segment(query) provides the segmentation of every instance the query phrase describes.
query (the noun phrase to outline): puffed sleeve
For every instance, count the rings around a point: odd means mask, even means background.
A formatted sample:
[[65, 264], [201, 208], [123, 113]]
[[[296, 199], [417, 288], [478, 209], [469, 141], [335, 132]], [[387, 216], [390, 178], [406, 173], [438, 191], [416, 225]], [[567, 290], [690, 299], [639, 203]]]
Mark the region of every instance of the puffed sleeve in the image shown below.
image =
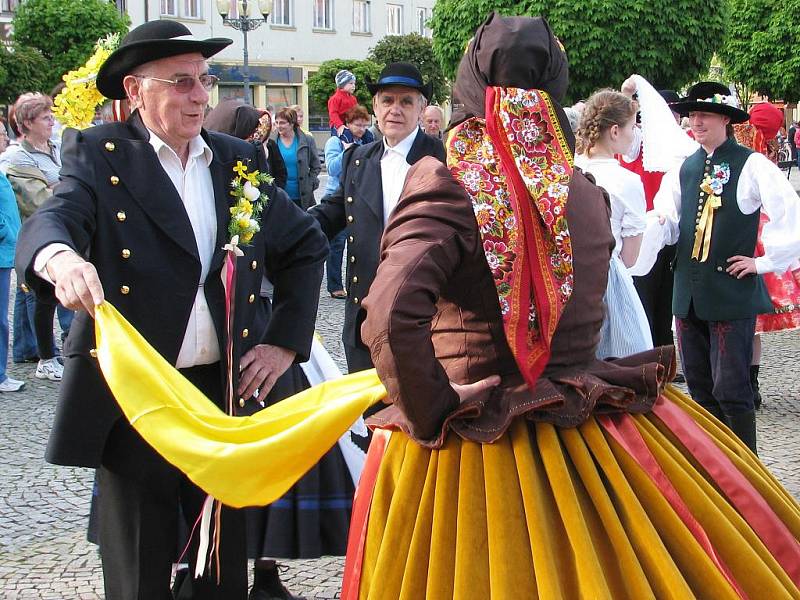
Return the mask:
[[622, 208], [621, 227], [621, 237], [629, 237], [639, 235], [644, 232], [646, 225], [645, 217], [646, 209], [646, 204], [643, 185], [637, 175], [633, 177], [625, 177], [623, 183], [618, 201]]
[[[431, 336], [431, 323], [437, 311], [436, 305], [442, 289], [456, 272], [475, 241], [463, 215], [472, 218], [471, 206], [458, 201], [465, 196], [443, 165], [431, 157], [426, 157], [410, 170], [404, 193], [390, 220], [383, 238], [381, 262], [364, 304], [366, 319], [361, 330], [362, 340], [369, 346], [374, 364], [392, 402], [402, 411], [408, 422], [412, 436], [420, 440], [429, 440], [437, 435], [446, 416], [459, 406], [459, 397], [451, 386], [446, 372], [436, 358]], [[409, 186], [418, 186], [416, 192], [408, 194]], [[459, 205], [466, 210], [459, 214]]]

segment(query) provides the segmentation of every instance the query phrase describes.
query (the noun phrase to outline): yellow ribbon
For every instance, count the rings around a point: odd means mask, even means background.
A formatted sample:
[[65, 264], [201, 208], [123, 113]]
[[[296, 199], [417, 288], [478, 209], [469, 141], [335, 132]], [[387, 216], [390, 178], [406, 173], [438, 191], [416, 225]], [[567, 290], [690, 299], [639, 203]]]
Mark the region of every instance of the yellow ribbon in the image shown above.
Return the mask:
[[106, 380], [126, 417], [147, 442], [169, 462], [186, 474], [199, 487], [224, 504], [235, 507], [266, 505], [278, 499], [328, 451], [366, 408], [385, 397], [386, 392], [373, 369], [326, 382], [295, 395], [248, 417], [229, 417], [198, 390], [158, 353], [146, 341], [108, 301], [96, 307], [97, 358]]
[[[714, 195], [709, 195], [704, 206], [700, 220], [696, 228], [696, 232], [693, 249], [691, 257], [704, 263], [708, 258], [712, 233], [714, 216], [715, 210], [721, 207], [721, 197]], [[701, 245], [702, 247], [702, 256], [701, 253]]]

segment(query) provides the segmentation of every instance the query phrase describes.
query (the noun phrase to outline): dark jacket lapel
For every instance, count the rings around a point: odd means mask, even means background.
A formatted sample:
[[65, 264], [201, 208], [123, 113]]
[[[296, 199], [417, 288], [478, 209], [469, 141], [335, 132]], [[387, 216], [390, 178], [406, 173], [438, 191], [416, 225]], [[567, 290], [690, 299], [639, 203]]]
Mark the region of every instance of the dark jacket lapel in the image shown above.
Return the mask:
[[133, 114], [127, 123], [132, 134], [130, 138], [113, 139], [115, 150], [103, 153], [119, 177], [120, 181], [129, 191], [133, 199], [140, 205], [142, 209], [163, 232], [183, 249], [199, 261], [199, 257], [194, 232], [182, 201], [172, 182], [162, 167], [155, 152], [149, 142], [149, 133], [142, 123], [138, 114]]
[[383, 223], [383, 193], [381, 163], [381, 159], [383, 155], [384, 144], [381, 140], [368, 145], [369, 147], [365, 149], [364, 158], [360, 161], [367, 164], [353, 165], [350, 168], [362, 169], [359, 192], [374, 215]]

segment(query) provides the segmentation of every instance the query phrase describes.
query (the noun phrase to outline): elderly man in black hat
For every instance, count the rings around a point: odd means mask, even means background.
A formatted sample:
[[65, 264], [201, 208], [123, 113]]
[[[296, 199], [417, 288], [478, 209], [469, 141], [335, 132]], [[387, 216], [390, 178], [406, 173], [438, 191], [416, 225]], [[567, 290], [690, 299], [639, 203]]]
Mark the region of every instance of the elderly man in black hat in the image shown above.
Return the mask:
[[424, 133], [419, 126], [421, 116], [431, 95], [431, 83], [423, 83], [422, 75], [416, 67], [407, 63], [392, 63], [383, 68], [377, 83], [365, 83], [373, 96], [373, 108], [384, 140], [349, 149], [344, 155], [339, 190], [334, 194], [325, 197], [320, 204], [310, 209], [330, 239], [347, 227], [347, 272], [346, 283], [348, 294], [343, 333], [343, 337], [349, 372], [373, 368], [369, 353], [360, 340], [359, 329], [364, 316], [361, 304], [374, 278], [379, 260], [379, 246], [384, 227], [399, 198], [409, 168], [424, 156], [433, 156], [444, 162], [445, 152], [441, 141]]
[[[182, 549], [177, 547], [179, 504], [189, 529], [199, 515], [205, 494], [149, 447], [125, 420], [104, 381], [94, 356], [93, 308], [107, 298], [160, 353], [221, 408], [228, 367], [226, 359], [225, 295], [220, 275], [230, 216], [229, 186], [239, 162], [263, 169], [265, 156], [251, 144], [202, 129], [204, 111], [217, 78], [209, 74], [206, 59], [232, 43], [227, 39], [195, 40], [184, 25], [170, 21], [154, 21], [133, 29], [98, 72], [97, 89], [110, 99], [128, 99], [134, 112], [127, 121], [64, 134], [61, 179], [51, 199], [25, 224], [17, 249], [17, 276], [44, 301], [59, 302], [79, 311], [65, 346], [65, 371], [46, 457], [50, 463], [97, 468], [99, 491], [99, 538], [107, 599], [170, 599], [170, 572]], [[234, 304], [232, 371], [241, 412], [257, 410], [254, 391], [266, 392], [290, 364], [309, 355], [327, 244], [314, 219], [294, 206], [284, 192], [270, 185], [260, 190], [268, 196], [258, 232], [240, 257]], [[220, 567], [186, 582], [179, 597], [234, 600], [248, 597], [243, 513], [224, 507], [221, 513]], [[275, 285], [274, 318], [268, 321], [262, 303], [256, 301], [264, 273]], [[192, 566], [198, 560], [196, 535], [187, 554]]]
[[[753, 392], [749, 374], [756, 315], [774, 309], [760, 274], [773, 271], [782, 273], [800, 253], [800, 204], [796, 193], [777, 167], [763, 155], [736, 144], [730, 125], [746, 121], [749, 117], [726, 86], [713, 82], [701, 82], [690, 88], [687, 98], [671, 106], [674, 110], [688, 115], [694, 137], [701, 147], [665, 176], [653, 206], [667, 232], [666, 243], [678, 242], [674, 270], [673, 308], [683, 369], [692, 398], [727, 425], [756, 453], [756, 429]], [[754, 258], [761, 209], [771, 218], [761, 232], [765, 255]]]

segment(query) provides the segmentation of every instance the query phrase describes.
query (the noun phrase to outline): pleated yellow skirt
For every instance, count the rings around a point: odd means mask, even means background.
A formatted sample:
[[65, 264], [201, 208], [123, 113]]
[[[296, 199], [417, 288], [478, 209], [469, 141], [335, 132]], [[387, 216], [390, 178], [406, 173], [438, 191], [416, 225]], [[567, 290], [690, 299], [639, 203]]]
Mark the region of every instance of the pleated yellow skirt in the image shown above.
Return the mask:
[[696, 422], [763, 501], [784, 535], [778, 542], [765, 543], [704, 467], [654, 412], [629, 417], [647, 448], [680, 500], [671, 502], [650, 475], [597, 417], [572, 430], [518, 420], [497, 443], [481, 445], [450, 435], [441, 450], [426, 450], [401, 433], [393, 432], [377, 472], [360, 558], [358, 598], [374, 600], [411, 599], [449, 600], [562, 599], [636, 599], [740, 598], [761, 599], [800, 598], [796, 561], [800, 524], [800, 506], [731, 432], [679, 391], [667, 389], [666, 399]]

